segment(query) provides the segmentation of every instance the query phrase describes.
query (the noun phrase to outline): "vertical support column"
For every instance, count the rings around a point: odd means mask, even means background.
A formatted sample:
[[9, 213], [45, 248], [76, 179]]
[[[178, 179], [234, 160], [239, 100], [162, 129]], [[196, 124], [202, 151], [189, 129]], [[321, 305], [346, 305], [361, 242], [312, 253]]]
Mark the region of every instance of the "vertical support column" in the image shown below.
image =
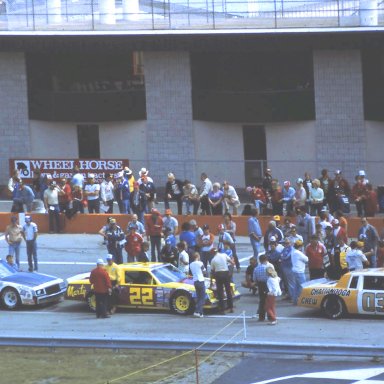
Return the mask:
[[48, 23], [51, 24], [58, 24], [62, 22], [61, 1], [62, 0], [47, 0], [48, 16]]
[[151, 175], [156, 175], [156, 180], [164, 180], [165, 186], [166, 176], [169, 171], [174, 172], [177, 178], [195, 180], [195, 166], [194, 162], [195, 150], [192, 109], [192, 93], [190, 59], [188, 52], [144, 52], [144, 67], [146, 91], [147, 125], [147, 147], [148, 159]]
[[378, 1], [376, 0], [360, 0], [360, 26], [377, 26], [378, 24]]
[[331, 50], [319, 50], [314, 52], [314, 72], [316, 119], [316, 155], [318, 174], [322, 168], [328, 168], [333, 171], [337, 168], [343, 168], [344, 174], [349, 181], [353, 182], [357, 169], [366, 167], [366, 148], [367, 142], [364, 118], [362, 68], [360, 51], [356, 50], [335, 51]]
[[131, 20], [131, 21], [138, 20], [140, 11], [139, 6], [139, 0], [124, 0], [122, 1], [123, 11], [123, 19], [128, 21]]
[[27, 83], [25, 61], [24, 53], [0, 53], [0, 100], [1, 104], [0, 113], [0, 135], [1, 139], [0, 152], [0, 185], [7, 184], [9, 177], [9, 165], [8, 160], [15, 157], [26, 158], [30, 157], [30, 138], [28, 110]]
[[111, 25], [115, 24], [115, 0], [100, 0], [99, 3], [99, 11], [100, 23], [103, 24]]

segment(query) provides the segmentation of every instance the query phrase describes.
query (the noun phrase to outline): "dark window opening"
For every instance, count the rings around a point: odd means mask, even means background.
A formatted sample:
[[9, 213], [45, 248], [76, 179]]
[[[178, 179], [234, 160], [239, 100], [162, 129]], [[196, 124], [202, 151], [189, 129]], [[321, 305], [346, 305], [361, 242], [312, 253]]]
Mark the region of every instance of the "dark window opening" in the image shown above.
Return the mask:
[[100, 158], [100, 153], [99, 130], [99, 126], [94, 124], [87, 124], [85, 125], [78, 125], [77, 128], [78, 141], [79, 157], [85, 159], [89, 158], [98, 159]]

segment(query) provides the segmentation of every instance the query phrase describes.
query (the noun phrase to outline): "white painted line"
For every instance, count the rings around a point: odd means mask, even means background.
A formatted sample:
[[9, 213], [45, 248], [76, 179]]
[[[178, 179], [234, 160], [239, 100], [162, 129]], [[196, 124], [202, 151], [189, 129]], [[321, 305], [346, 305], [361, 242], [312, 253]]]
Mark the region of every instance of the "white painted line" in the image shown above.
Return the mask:
[[[82, 262], [72, 261], [74, 262], [68, 261], [70, 262], [64, 261], [52, 261], [54, 262], [48, 261], [38, 261], [38, 264], [41, 265], [95, 265], [95, 263], [93, 262]], [[28, 264], [28, 262], [26, 261], [21, 261], [21, 264]]]
[[1, 235], [0, 237], [0, 241], [3, 240], [5, 240], [5, 235]]

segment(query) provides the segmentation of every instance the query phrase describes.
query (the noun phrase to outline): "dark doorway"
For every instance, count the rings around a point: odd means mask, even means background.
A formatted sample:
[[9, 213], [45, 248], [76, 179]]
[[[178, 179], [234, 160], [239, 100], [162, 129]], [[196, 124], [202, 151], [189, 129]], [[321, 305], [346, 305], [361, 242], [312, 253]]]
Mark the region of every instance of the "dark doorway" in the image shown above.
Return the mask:
[[243, 127], [244, 152], [245, 168], [245, 178], [247, 187], [256, 185], [262, 181], [263, 174], [267, 159], [266, 142], [265, 127], [261, 125], [247, 125]]
[[88, 158], [99, 159], [100, 157], [99, 128], [99, 126], [95, 124], [86, 124], [82, 125], [78, 125], [77, 128], [79, 154], [79, 159], [86, 159]]

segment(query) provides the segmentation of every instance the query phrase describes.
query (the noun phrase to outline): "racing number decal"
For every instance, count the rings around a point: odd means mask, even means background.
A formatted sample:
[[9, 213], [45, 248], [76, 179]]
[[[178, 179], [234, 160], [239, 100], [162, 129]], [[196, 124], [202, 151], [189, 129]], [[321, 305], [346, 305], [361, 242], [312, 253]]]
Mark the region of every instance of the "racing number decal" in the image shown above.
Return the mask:
[[131, 287], [129, 291], [130, 304], [139, 306], [144, 305], [154, 305], [154, 301], [153, 294], [154, 291], [153, 288], [137, 287]]
[[362, 296], [362, 307], [365, 312], [375, 312], [384, 313], [384, 293], [382, 292], [376, 293], [376, 294], [372, 292], [364, 292]]

